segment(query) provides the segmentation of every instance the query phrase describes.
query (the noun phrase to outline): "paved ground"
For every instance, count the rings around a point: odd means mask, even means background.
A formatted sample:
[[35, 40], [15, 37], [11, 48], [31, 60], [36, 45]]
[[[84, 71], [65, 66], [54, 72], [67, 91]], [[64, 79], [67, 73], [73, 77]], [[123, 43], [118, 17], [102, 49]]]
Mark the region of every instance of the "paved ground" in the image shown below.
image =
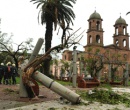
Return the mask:
[[[40, 86], [40, 95], [44, 96], [44, 99], [43, 97], [41, 98], [37, 101], [29, 101], [29, 99], [27, 98], [19, 98], [19, 85], [0, 85], [0, 110], [130, 110], [130, 108], [128, 108], [121, 104], [120, 105], [116, 105], [102, 104], [97, 102], [91, 103], [85, 102], [87, 103], [87, 107], [86, 105], [73, 105], [70, 103], [66, 103], [66, 100], [60, 100], [60, 96], [52, 91], [43, 86]], [[118, 92], [125, 92], [130, 93], [130, 87], [128, 88], [119, 88], [115, 87], [114, 86], [113, 91]], [[74, 90], [80, 88], [73, 88], [69, 86], [68, 88]], [[83, 88], [83, 90], [87, 90], [86, 91], [90, 90], [90, 88]]]
[[12, 108], [20, 107], [21, 106], [28, 105], [36, 103], [44, 102], [54, 100], [59, 99], [60, 96], [47, 88], [44, 86], [40, 86], [40, 96], [44, 96], [42, 97], [40, 97], [39, 100], [36, 100], [30, 101], [29, 98], [20, 98], [19, 95], [19, 85], [5, 85], [1, 84], [0, 87], [0, 110], [6, 110]]

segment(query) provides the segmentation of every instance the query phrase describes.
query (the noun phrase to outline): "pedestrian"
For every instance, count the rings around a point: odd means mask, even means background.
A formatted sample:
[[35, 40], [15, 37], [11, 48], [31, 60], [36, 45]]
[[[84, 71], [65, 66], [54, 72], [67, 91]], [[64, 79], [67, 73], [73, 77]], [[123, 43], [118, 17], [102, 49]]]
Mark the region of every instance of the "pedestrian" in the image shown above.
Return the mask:
[[3, 83], [4, 84], [6, 84], [7, 86], [8, 82], [8, 70], [7, 65], [8, 64], [4, 65], [4, 74], [3, 78], [4, 76]]
[[8, 62], [7, 65], [7, 81], [8, 79], [7, 84], [11, 85], [11, 79], [12, 75], [11, 70], [11, 62]]
[[2, 62], [0, 65], [0, 84], [2, 84], [2, 80], [4, 76], [4, 64]]
[[17, 70], [14, 63], [13, 65], [12, 63], [11, 72], [12, 80], [12, 84], [16, 84], [16, 80]]

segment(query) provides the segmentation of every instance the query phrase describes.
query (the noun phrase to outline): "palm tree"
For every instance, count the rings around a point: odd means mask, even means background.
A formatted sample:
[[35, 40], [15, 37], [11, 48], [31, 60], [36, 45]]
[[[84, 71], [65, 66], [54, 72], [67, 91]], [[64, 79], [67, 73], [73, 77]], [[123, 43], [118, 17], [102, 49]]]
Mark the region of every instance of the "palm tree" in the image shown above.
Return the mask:
[[[53, 24], [55, 29], [56, 31], [57, 25], [58, 23], [63, 30], [65, 27], [65, 23], [70, 24], [68, 23], [72, 23], [73, 26], [73, 21], [71, 20], [75, 18], [75, 15], [72, 9], [73, 8], [72, 3], [76, 4], [76, 0], [32, 0], [30, 1], [34, 3], [35, 4], [37, 4], [37, 8], [41, 7], [40, 11], [39, 12], [38, 19], [40, 14], [41, 16], [41, 22], [42, 26], [45, 22], [46, 26], [45, 41], [45, 52], [47, 52], [51, 47], [52, 36], [53, 28]], [[50, 60], [48, 60], [43, 63], [45, 63], [44, 68], [44, 74], [49, 75], [49, 71], [50, 65], [49, 67]]]
[[130, 12], [127, 12], [126, 15], [130, 14]]

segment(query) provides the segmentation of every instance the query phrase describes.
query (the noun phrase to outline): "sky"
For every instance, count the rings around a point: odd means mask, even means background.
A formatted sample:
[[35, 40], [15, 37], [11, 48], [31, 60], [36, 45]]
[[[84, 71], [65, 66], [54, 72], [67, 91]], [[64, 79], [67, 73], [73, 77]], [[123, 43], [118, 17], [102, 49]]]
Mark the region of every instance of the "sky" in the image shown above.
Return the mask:
[[[34, 4], [28, 0], [0, 0], [0, 12], [1, 24], [0, 28], [3, 33], [9, 33], [7, 34], [13, 33], [13, 37], [12, 38], [14, 43], [20, 44], [21, 42], [25, 41], [29, 38], [33, 38], [34, 40], [34, 45], [35, 45], [39, 38], [44, 38], [45, 34], [45, 25], [42, 25], [38, 23], [38, 18], [37, 20], [39, 9], [36, 9], [37, 4]], [[113, 26], [115, 22], [120, 16], [125, 19], [127, 24], [128, 24], [127, 31], [129, 34], [130, 32], [130, 14], [126, 16], [126, 13], [130, 11], [130, 5], [129, 0], [77, 0], [76, 4], [73, 5], [73, 10], [76, 16], [76, 17], [74, 21], [74, 25], [72, 26], [73, 30], [74, 31], [81, 27], [80, 31], [77, 34], [81, 33], [82, 31], [86, 31], [82, 34], [84, 35], [81, 41], [80, 42], [81, 45], [85, 46], [87, 43], [87, 34], [86, 34], [88, 27], [88, 20], [90, 16], [95, 10], [100, 14], [102, 19], [103, 19], [102, 26], [102, 27], [104, 31], [103, 37], [104, 35], [104, 45], [108, 45], [113, 43], [113, 39], [112, 37], [115, 31]], [[53, 35], [52, 47], [58, 44], [60, 44], [60, 35], [55, 34], [59, 31], [56, 30]], [[80, 50], [84, 50], [83, 46], [78, 46], [77, 49]]]

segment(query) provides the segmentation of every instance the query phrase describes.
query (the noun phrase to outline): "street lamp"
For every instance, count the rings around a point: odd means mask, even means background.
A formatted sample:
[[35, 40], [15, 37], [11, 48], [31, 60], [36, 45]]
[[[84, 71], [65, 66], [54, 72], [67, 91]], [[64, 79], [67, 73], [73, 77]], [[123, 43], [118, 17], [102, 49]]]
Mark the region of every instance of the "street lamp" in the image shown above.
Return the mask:
[[77, 46], [74, 46], [73, 49], [73, 72], [72, 83], [73, 87], [76, 87], [77, 79], [77, 68], [76, 64], [77, 58], [77, 51], [76, 50]]

